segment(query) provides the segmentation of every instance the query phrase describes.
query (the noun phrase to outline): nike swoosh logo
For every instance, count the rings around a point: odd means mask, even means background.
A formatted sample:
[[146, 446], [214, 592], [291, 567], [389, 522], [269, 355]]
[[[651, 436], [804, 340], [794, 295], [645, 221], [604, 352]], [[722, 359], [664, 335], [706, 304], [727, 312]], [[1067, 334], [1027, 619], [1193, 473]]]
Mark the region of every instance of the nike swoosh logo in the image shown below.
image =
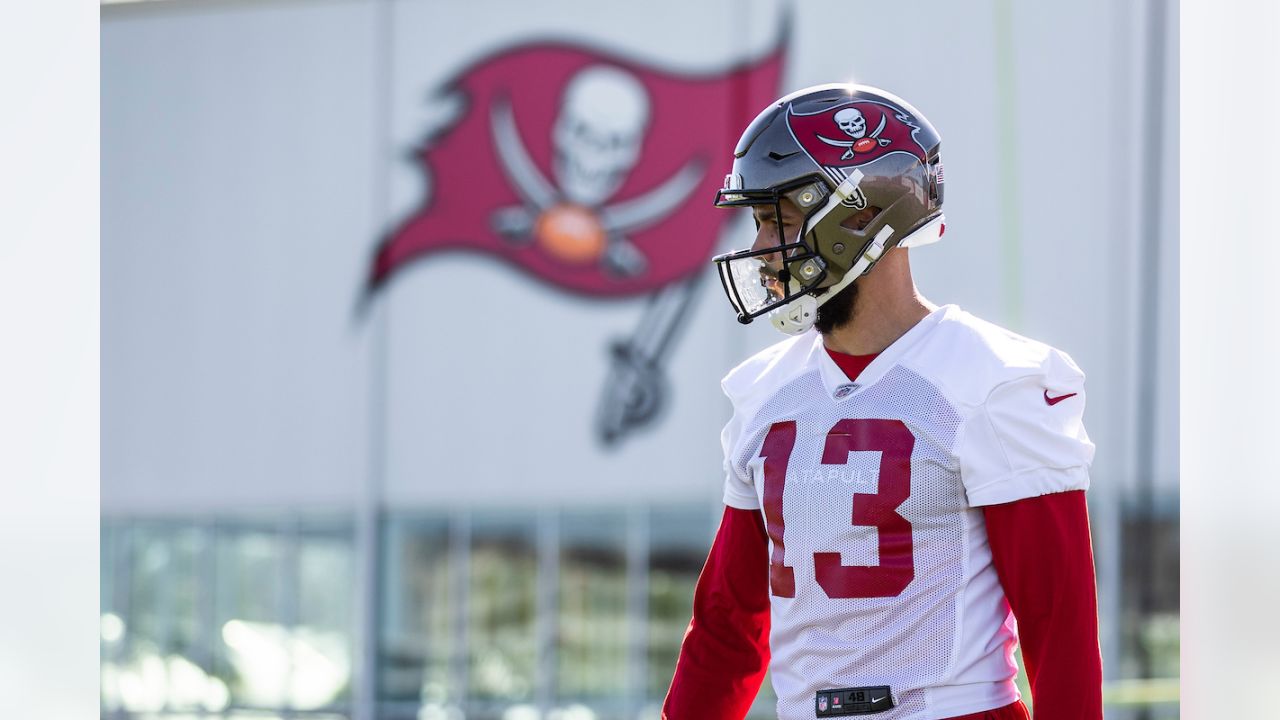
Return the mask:
[[771, 151], [768, 156], [775, 161], [780, 161], [795, 155], [799, 154], [800, 151], [795, 151], [787, 153], [779, 153], [775, 151]]
[[879, 697], [881, 698], [876, 698], [871, 701], [873, 705], [874, 704], [884, 701], [888, 699], [887, 697]]
[[1054, 398], [1050, 397], [1046, 388], [1044, 392], [1044, 400], [1050, 407], [1066, 399], [1077, 395], [1077, 393], [1071, 393]]

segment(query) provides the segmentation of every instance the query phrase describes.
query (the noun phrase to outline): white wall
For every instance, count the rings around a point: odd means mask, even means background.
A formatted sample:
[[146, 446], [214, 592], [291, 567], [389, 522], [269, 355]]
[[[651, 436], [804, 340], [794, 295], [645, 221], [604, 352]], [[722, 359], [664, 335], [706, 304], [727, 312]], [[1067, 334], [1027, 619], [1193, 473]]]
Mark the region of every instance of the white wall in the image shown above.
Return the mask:
[[374, 210], [375, 131], [373, 6], [370, 2], [169, 4], [155, 8], [104, 8], [102, 34], [102, 503], [104, 512], [192, 511], [297, 504], [333, 505], [350, 502], [367, 469], [368, 336], [352, 317], [370, 239], [383, 223]]
[[[103, 511], [178, 512], [282, 505], [341, 506], [354, 503], [369, 482], [392, 505], [613, 503], [640, 500], [717, 501], [720, 485], [718, 432], [729, 411], [717, 388], [720, 375], [752, 350], [779, 338], [764, 324], [739, 327], [713, 278], [705, 284], [669, 365], [671, 404], [661, 423], [606, 451], [593, 438], [592, 418], [607, 369], [606, 343], [632, 331], [644, 301], [591, 301], [555, 291], [489, 258], [444, 254], [405, 268], [362, 316], [353, 310], [377, 238], [420, 201], [425, 186], [407, 156], [433, 120], [429, 94], [479, 56], [504, 45], [553, 37], [603, 47], [694, 73], [758, 56], [774, 39], [780, 10], [772, 3], [469, 3], [280, 0], [265, 2], [179, 2], [103, 10]], [[845, 4], [834, 18], [829, 5], [795, 3], [785, 88], [849, 78], [886, 87], [914, 102], [942, 132], [947, 181], [947, 238], [913, 257], [920, 288], [936, 302], [951, 302], [1068, 350], [1089, 373], [1089, 426], [1100, 448], [1096, 477], [1115, 484], [1132, 472], [1136, 315], [1139, 162], [1142, 17], [1101, 0], [1048, 5], [991, 1]], [[1166, 195], [1161, 347], [1176, 348], [1176, 232], [1171, 181]], [[1176, 406], [1162, 411], [1158, 451], [1161, 481], [1176, 483]], [[433, 303], [474, 287], [474, 324], [442, 326]], [[1159, 396], [1176, 398], [1176, 353], [1161, 351]], [[749, 235], [740, 229], [725, 245], [744, 245]]]

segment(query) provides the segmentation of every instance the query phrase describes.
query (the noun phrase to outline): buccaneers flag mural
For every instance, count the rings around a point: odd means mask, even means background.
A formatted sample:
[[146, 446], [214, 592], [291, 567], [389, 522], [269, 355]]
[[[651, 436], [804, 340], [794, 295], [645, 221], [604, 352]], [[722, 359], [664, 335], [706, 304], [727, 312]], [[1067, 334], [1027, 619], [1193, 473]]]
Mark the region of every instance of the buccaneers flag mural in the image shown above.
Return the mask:
[[663, 367], [722, 230], [733, 215], [714, 208], [712, 201], [732, 160], [732, 148], [756, 111], [778, 97], [784, 45], [781, 41], [762, 57], [719, 73], [689, 74], [653, 67], [598, 51], [561, 44], [528, 45], [501, 52], [462, 71], [439, 95], [460, 97], [466, 110], [454, 124], [427, 140], [415, 158], [431, 181], [427, 198], [380, 244], [373, 261], [367, 289], [373, 294], [406, 265], [447, 250], [490, 254], [558, 289], [591, 299], [650, 297], [633, 334], [609, 344], [610, 368], [595, 421], [598, 438], [610, 447], [631, 431], [654, 422], [666, 404], [667, 384]]
[[703, 270], [729, 214], [711, 207], [737, 138], [754, 113], [778, 95], [782, 43], [761, 59], [722, 73], [703, 75], [678, 74], [591, 50], [559, 44], [530, 45], [502, 52], [461, 72], [445, 91], [461, 95], [466, 107], [460, 119], [417, 152], [417, 160], [433, 179], [429, 198], [380, 245], [371, 270], [370, 289], [375, 290], [408, 263], [448, 249], [493, 254], [558, 288], [593, 297], [625, 297], [653, 291]]

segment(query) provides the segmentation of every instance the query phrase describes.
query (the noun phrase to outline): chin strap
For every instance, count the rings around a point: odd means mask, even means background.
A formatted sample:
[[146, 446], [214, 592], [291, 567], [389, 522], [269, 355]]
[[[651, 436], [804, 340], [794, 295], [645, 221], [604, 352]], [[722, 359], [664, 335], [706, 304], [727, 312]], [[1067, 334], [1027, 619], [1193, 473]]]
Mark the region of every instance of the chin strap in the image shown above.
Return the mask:
[[[859, 258], [839, 282], [832, 286], [819, 298], [807, 293], [768, 314], [771, 324], [782, 333], [793, 336], [801, 334], [811, 329], [817, 320], [817, 309], [868, 271], [884, 254], [886, 244], [895, 230], [886, 224], [875, 236]], [[901, 240], [897, 245], [903, 247], [917, 247], [938, 242], [945, 229], [945, 217], [940, 215]]]

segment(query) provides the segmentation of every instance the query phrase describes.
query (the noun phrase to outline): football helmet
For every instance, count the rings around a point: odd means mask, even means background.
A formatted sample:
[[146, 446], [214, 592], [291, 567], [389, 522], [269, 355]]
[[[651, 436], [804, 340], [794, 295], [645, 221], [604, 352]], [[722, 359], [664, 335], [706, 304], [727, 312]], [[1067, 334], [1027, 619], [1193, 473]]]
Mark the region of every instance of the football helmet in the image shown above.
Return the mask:
[[[802, 334], [815, 324], [818, 308], [867, 271], [892, 247], [922, 245], [939, 240], [943, 229], [943, 171], [939, 156], [940, 138], [934, 127], [913, 107], [889, 92], [865, 85], [833, 84], [810, 87], [787, 95], [769, 105], [750, 123], [735, 147], [733, 166], [715, 200], [716, 207], [773, 206], [777, 243], [722, 254], [713, 259], [726, 294], [744, 324], [766, 313], [776, 328], [787, 334]], [[784, 227], [782, 200], [792, 202], [804, 217], [798, 228]]]

